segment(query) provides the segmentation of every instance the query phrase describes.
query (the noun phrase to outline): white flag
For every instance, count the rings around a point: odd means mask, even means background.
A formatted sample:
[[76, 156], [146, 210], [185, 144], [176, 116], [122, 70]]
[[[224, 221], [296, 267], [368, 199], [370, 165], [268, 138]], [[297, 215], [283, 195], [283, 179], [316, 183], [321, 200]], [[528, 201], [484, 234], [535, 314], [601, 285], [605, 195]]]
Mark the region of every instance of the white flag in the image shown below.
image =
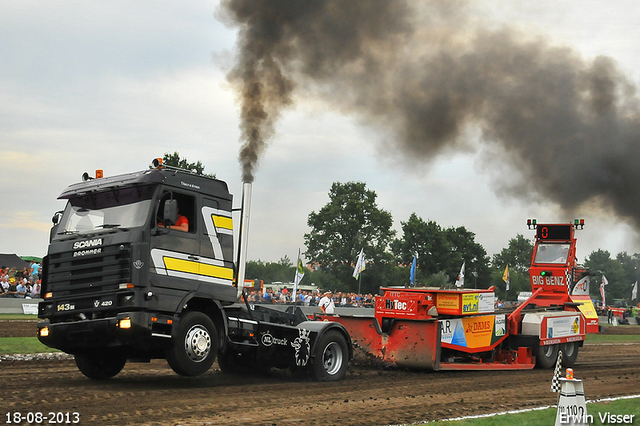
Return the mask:
[[301, 259], [301, 257], [300, 248], [299, 251], [297, 262], [295, 275], [294, 280], [294, 285], [292, 299], [295, 303], [296, 299], [297, 289], [298, 285], [302, 279], [304, 275], [304, 270], [303, 265]]
[[361, 251], [358, 256], [354, 270], [353, 275], [354, 278], [358, 280], [360, 273], [366, 269], [365, 260], [363, 250], [362, 248]]
[[603, 274], [600, 287], [600, 291], [602, 299], [603, 307], [603, 308], [606, 307], [605, 292], [605, 286], [608, 285], [608, 281], [604, 275]]
[[463, 287], [464, 287], [464, 279], [465, 265], [466, 261], [463, 261], [463, 263], [459, 274], [455, 283], [456, 287], [460, 288]]
[[637, 280], [633, 288], [632, 293], [632, 300], [636, 300], [637, 298], [638, 283]]

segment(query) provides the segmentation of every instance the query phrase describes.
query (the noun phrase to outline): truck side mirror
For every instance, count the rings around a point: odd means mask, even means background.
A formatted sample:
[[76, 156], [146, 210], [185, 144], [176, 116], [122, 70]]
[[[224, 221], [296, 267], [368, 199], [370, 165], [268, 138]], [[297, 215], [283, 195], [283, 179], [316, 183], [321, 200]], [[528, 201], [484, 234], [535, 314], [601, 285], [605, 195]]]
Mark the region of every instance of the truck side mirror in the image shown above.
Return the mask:
[[52, 218], [52, 222], [54, 226], [59, 224], [60, 221], [62, 217], [63, 213], [62, 211], [59, 211], [55, 213]]
[[164, 212], [163, 217], [165, 226], [167, 225], [171, 226], [175, 224], [177, 220], [178, 216], [178, 202], [174, 198], [170, 200], [166, 200], [164, 204]]

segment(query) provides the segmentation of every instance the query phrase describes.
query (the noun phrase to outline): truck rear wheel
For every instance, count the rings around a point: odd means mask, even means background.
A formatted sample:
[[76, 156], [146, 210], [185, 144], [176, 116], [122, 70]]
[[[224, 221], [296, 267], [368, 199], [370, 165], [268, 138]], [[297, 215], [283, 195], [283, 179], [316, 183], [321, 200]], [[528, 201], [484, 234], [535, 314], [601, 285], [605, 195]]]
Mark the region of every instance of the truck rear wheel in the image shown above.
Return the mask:
[[345, 377], [348, 363], [348, 349], [346, 341], [344, 337], [340, 332], [331, 330], [324, 334], [317, 343], [316, 348], [313, 369], [316, 380], [321, 381], [335, 381], [340, 380]]
[[197, 376], [203, 374], [209, 370], [215, 360], [218, 349], [218, 336], [217, 331], [213, 322], [208, 316], [200, 312], [188, 312], [181, 319], [179, 324], [175, 341], [173, 347], [166, 352], [166, 359], [171, 368], [178, 374], [185, 376]]
[[562, 363], [563, 367], [573, 367], [577, 358], [579, 349], [579, 342], [571, 342], [569, 343], [565, 343], [562, 347]]
[[554, 367], [557, 360], [558, 353], [559, 349], [559, 345], [541, 345], [540, 344], [536, 363], [538, 367], [545, 369], [549, 369]]
[[77, 353], [74, 356], [77, 367], [83, 374], [89, 378], [99, 380], [106, 380], [118, 374], [124, 366], [127, 358], [124, 353], [111, 350], [104, 350], [100, 351], [96, 351]]

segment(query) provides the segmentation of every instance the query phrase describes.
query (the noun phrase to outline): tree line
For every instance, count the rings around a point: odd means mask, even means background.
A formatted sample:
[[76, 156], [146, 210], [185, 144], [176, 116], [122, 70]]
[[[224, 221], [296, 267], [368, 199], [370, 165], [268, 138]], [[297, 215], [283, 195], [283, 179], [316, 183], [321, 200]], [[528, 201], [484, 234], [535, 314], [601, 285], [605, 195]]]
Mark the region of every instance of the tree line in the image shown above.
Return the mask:
[[[533, 249], [533, 241], [518, 233], [501, 252], [489, 257], [482, 245], [475, 241], [475, 234], [463, 226], [444, 228], [434, 221], [422, 219], [413, 212], [406, 221], [401, 221], [401, 234], [398, 238], [392, 227], [392, 214], [376, 205], [377, 194], [362, 182], [334, 182], [329, 192], [329, 202], [318, 211], [312, 211], [307, 218], [310, 232], [304, 235], [306, 249], [304, 255], [310, 268], [305, 275], [304, 282], [317, 284], [321, 288], [347, 292], [356, 292], [360, 285], [361, 293], [377, 293], [381, 286], [409, 285], [410, 268], [415, 255], [417, 266], [415, 276], [416, 285], [443, 287], [452, 286], [465, 262], [465, 288], [487, 288], [495, 285], [497, 297], [514, 301], [520, 291], [531, 291], [528, 271]], [[598, 249], [585, 258], [584, 265], [592, 271], [590, 291], [593, 298], [600, 298], [599, 287], [603, 274], [610, 284], [606, 286], [607, 301], [616, 298], [630, 298], [632, 285], [639, 279], [640, 254], [628, 255], [625, 251], [612, 258], [608, 251]], [[292, 283], [295, 271], [294, 263], [286, 256], [277, 262], [248, 261], [247, 266], [247, 278], [258, 278], [268, 282], [279, 281]], [[366, 271], [360, 275], [360, 283], [352, 276], [356, 258], [362, 248], [366, 258]], [[508, 264], [510, 285], [508, 292], [502, 276]]]

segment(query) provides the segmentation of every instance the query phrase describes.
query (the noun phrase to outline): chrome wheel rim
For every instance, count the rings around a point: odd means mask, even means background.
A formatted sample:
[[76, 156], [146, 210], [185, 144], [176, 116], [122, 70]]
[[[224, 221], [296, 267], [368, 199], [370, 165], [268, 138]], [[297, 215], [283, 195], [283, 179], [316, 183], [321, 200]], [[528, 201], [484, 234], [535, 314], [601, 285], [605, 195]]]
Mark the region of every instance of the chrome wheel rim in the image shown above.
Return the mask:
[[325, 372], [330, 375], [334, 375], [341, 369], [343, 362], [343, 353], [339, 345], [335, 342], [330, 342], [325, 348], [323, 354], [322, 360]]
[[193, 362], [201, 362], [207, 358], [211, 350], [211, 337], [207, 329], [201, 325], [198, 324], [191, 327], [186, 334], [185, 341], [185, 349], [188, 356]]

